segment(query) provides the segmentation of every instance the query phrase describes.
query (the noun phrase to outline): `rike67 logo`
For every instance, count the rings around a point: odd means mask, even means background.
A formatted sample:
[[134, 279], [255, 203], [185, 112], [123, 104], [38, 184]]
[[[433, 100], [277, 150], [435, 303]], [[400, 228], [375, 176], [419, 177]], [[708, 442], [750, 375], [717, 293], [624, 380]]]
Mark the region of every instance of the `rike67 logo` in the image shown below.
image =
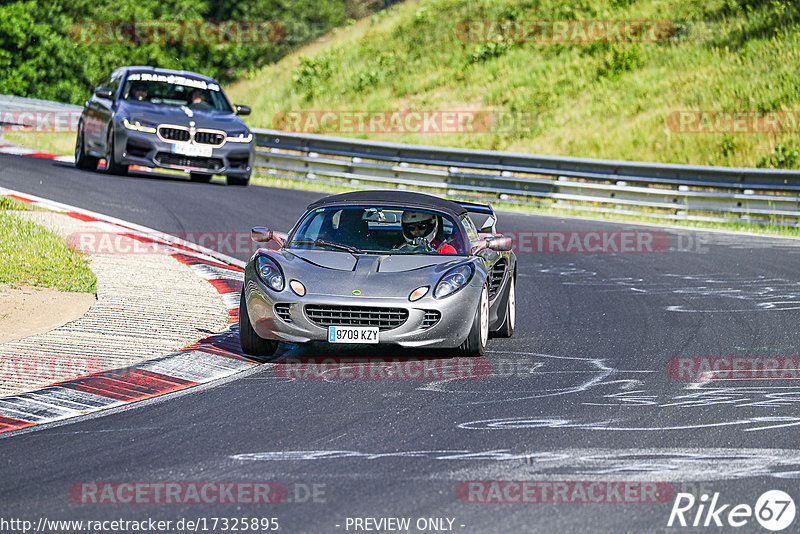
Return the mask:
[[791, 496], [781, 490], [769, 490], [762, 494], [756, 501], [754, 507], [747, 504], [735, 504], [721, 502], [719, 493], [715, 492], [711, 497], [705, 493], [698, 499], [690, 493], [678, 493], [676, 497], [668, 520], [667, 527], [712, 527], [728, 527], [739, 528], [752, 523], [753, 518], [764, 528], [771, 531], [780, 531], [785, 529], [794, 522], [796, 511], [795, 504]]

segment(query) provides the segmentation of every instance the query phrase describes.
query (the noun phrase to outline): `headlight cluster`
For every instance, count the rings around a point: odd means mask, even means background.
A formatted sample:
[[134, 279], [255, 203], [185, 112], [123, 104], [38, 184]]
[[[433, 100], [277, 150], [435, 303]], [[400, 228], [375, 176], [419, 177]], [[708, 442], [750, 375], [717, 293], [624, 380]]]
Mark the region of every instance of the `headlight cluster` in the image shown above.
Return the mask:
[[275, 261], [268, 257], [260, 254], [257, 258], [255, 263], [256, 271], [261, 280], [271, 288], [276, 291], [282, 291], [284, 287], [284, 280], [282, 272]]
[[474, 269], [471, 264], [465, 264], [452, 269], [445, 274], [438, 283], [434, 291], [434, 297], [438, 299], [446, 297], [458, 291], [468, 284], [474, 273]]
[[125, 128], [131, 130], [147, 133], [156, 133], [156, 129], [155, 125], [148, 124], [148, 123], [137, 120], [132, 123], [127, 119], [123, 119], [122, 123]]
[[230, 132], [226, 137], [226, 142], [248, 143], [252, 141], [253, 137], [252, 133], [245, 131], [237, 131], [235, 132]]

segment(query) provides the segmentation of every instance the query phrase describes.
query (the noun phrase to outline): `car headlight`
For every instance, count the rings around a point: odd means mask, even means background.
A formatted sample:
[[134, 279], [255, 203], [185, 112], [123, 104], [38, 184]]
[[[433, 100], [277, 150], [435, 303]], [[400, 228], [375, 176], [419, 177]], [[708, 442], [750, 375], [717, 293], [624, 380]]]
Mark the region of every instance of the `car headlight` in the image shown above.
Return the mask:
[[229, 132], [226, 137], [226, 142], [248, 143], [252, 141], [253, 137], [252, 133], [245, 130], [246, 131], [239, 131]]
[[472, 277], [474, 270], [471, 264], [465, 264], [452, 269], [443, 276], [438, 283], [434, 291], [434, 298], [444, 298], [458, 291], [465, 286], [466, 286]]
[[255, 263], [256, 271], [261, 280], [271, 288], [276, 291], [282, 291], [284, 287], [284, 281], [282, 272], [275, 261], [268, 257], [260, 254], [257, 258]]
[[127, 118], [122, 121], [123, 126], [127, 129], [147, 133], [156, 133], [156, 129], [155, 125], [137, 120], [133, 122], [129, 121]]

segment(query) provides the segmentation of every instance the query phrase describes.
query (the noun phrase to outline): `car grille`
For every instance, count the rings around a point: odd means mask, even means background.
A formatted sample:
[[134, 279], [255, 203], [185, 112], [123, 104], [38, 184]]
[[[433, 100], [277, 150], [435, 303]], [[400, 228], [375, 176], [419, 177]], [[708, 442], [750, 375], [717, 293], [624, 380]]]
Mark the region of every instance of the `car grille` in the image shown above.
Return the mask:
[[420, 327], [422, 329], [426, 329], [430, 328], [436, 324], [439, 320], [441, 316], [440, 312], [435, 310], [424, 310], [424, 317]]
[[288, 323], [292, 323], [293, 322], [290, 316], [290, 303], [276, 303], [274, 306], [275, 314], [282, 320]]
[[160, 126], [158, 130], [159, 135], [164, 139], [174, 141], [184, 142], [190, 140], [190, 133], [188, 130], [171, 127]]
[[161, 139], [167, 141], [187, 142], [192, 140], [197, 144], [206, 145], [210, 145], [214, 147], [221, 147], [225, 142], [225, 132], [216, 130], [200, 130], [193, 132], [189, 129], [181, 126], [165, 125], [158, 126], [158, 134]]
[[385, 308], [353, 306], [305, 305], [305, 312], [310, 321], [321, 327], [336, 326], [376, 326], [381, 331], [397, 328], [407, 320], [408, 311], [401, 308]]
[[225, 140], [225, 136], [221, 133], [202, 131], [200, 131], [195, 133], [194, 139], [197, 144], [218, 145], [222, 145]]
[[187, 156], [162, 152], [160, 152], [155, 156], [155, 160], [159, 165], [170, 166], [188, 167], [208, 170], [220, 170], [223, 166], [223, 161], [217, 158], [211, 158]]
[[499, 290], [506, 268], [506, 259], [501, 259], [493, 266], [489, 274], [489, 295], [490, 299], [494, 298]]

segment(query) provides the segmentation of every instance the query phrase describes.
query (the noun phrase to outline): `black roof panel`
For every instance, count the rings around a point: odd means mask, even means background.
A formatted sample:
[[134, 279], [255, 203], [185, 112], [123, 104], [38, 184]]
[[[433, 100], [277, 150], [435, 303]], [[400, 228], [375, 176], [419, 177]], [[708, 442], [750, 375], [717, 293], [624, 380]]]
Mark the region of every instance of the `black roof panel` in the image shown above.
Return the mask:
[[434, 196], [416, 192], [385, 190], [375, 190], [373, 191], [358, 191], [339, 194], [325, 197], [310, 204], [307, 209], [311, 210], [322, 206], [348, 204], [363, 204], [380, 203], [391, 205], [433, 209], [449, 213], [456, 216], [467, 213], [467, 209], [456, 202]]

